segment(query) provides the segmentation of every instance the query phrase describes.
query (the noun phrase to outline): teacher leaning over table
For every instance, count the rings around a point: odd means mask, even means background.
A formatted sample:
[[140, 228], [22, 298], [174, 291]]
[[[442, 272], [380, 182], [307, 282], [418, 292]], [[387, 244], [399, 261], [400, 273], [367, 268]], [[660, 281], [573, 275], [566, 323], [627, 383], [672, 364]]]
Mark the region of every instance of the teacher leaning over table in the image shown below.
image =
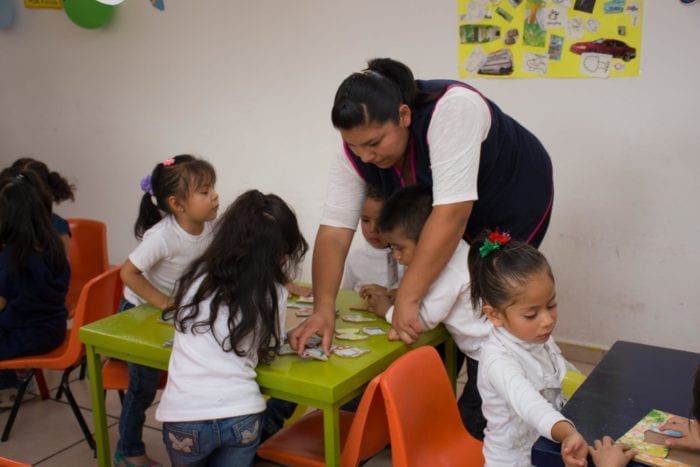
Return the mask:
[[433, 187], [434, 207], [421, 234], [411, 267], [406, 270], [396, 294], [391, 335], [411, 344], [416, 340], [422, 329], [418, 314], [420, 301], [452, 255], [461, 237], [468, 241], [485, 228], [498, 228], [515, 238], [539, 245], [546, 231], [550, 218], [553, 196], [551, 161], [545, 149], [536, 137], [479, 92], [462, 82], [446, 80], [415, 80], [410, 69], [399, 61], [383, 58], [369, 61], [367, 69], [350, 75], [341, 84], [337, 91], [332, 111], [332, 123], [341, 134], [343, 145], [331, 169], [323, 216], [316, 237], [312, 263], [312, 279], [314, 291], [314, 314], [290, 334], [290, 344], [298, 350], [314, 332], [322, 335], [324, 350], [329, 351], [335, 324], [335, 299], [343, 273], [345, 258], [352, 240], [367, 186], [377, 186], [387, 197], [403, 186], [415, 184]]

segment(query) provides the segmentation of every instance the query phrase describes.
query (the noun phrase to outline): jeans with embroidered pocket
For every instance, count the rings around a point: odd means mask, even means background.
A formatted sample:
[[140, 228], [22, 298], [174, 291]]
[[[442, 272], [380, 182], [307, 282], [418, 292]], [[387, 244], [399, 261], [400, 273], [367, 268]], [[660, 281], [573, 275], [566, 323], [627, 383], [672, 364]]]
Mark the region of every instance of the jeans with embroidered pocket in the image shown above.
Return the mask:
[[162, 433], [164, 443], [173, 467], [192, 467], [207, 466], [214, 467], [237, 466], [252, 466], [254, 462], [256, 451], [261, 439], [263, 414], [261, 413], [220, 419], [186, 422], [164, 422]]

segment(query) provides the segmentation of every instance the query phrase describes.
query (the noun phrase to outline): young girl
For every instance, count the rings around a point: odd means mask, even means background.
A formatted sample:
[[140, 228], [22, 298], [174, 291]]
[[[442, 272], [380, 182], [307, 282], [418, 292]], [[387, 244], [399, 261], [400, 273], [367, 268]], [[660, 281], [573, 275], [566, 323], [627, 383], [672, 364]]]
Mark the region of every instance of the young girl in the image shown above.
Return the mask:
[[21, 171], [30, 170], [36, 174], [40, 183], [44, 186], [44, 190], [48, 191], [51, 197], [49, 203], [52, 224], [59, 234], [67, 254], [70, 244], [70, 229], [67, 221], [53, 212], [52, 207], [53, 202], [57, 204], [67, 200], [74, 201], [74, 195], [75, 187], [68, 182], [64, 177], [57, 172], [49, 170], [46, 164], [40, 161], [30, 158], [18, 158], [11, 166], [3, 170], [0, 176], [17, 176]]
[[252, 466], [260, 439], [265, 401], [256, 382], [255, 368], [259, 362], [270, 362], [273, 350], [282, 343], [286, 309], [287, 291], [284, 286], [291, 278], [308, 247], [299, 229], [295, 215], [282, 199], [272, 194], [264, 195], [255, 189], [241, 195], [226, 211], [219, 222], [214, 238], [204, 254], [189, 266], [178, 287], [174, 305], [176, 333], [168, 371], [168, 381], [156, 413], [157, 420], [163, 421], [163, 438], [172, 466], [206, 465], [213, 466]]
[[487, 231], [475, 240], [470, 248], [468, 258], [471, 281], [471, 299], [475, 310], [479, 306], [494, 326], [481, 351], [477, 382], [483, 402], [482, 409], [487, 421], [484, 442], [484, 454], [487, 466], [530, 466], [531, 447], [539, 435], [561, 443], [562, 458], [567, 466], [585, 466], [588, 452], [586, 442], [571, 422], [559, 413], [563, 405], [561, 383], [567, 370], [566, 363], [552, 337], [557, 318], [557, 306], [553, 274], [545, 257], [535, 248], [522, 242], [510, 241], [510, 235]]
[[[52, 227], [46, 201], [36, 189], [41, 184], [31, 171], [19, 171], [16, 176], [2, 178], [0, 182], [0, 360], [49, 352], [59, 346], [65, 338], [67, 313], [64, 303], [70, 276], [70, 272], [65, 252], [58, 234]], [[0, 407], [12, 407], [16, 393], [17, 378], [14, 370], [2, 370], [0, 374]]]
[[[176, 283], [190, 263], [206, 249], [211, 238], [212, 222], [216, 217], [218, 206], [218, 196], [214, 188], [216, 177], [213, 167], [207, 162], [188, 155], [180, 155], [157, 164], [151, 175], [142, 180], [141, 186], [145, 193], [142, 198], [138, 218], [134, 229], [136, 237], [143, 240], [131, 254], [121, 269], [121, 277], [125, 285], [120, 311], [146, 303], [164, 309], [169, 307]], [[159, 384], [159, 372], [154, 369], [129, 363], [129, 386], [124, 399], [119, 426], [120, 437], [114, 457], [114, 465], [127, 467], [160, 465], [147, 458], [142, 433], [146, 410], [153, 401]]]

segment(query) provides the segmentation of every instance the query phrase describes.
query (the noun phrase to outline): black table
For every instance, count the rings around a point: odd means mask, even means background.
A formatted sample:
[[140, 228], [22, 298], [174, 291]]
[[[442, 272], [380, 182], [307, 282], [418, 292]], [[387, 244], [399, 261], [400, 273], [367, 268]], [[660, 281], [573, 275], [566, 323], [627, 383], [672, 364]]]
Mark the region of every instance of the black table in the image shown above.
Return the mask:
[[[561, 413], [574, 422], [578, 430], [589, 444], [605, 435], [616, 439], [625, 433], [653, 408], [684, 416], [688, 416], [692, 407], [692, 388], [695, 372], [700, 362], [700, 354], [623, 341], [617, 341], [607, 353], [563, 409]], [[532, 464], [538, 467], [563, 467], [559, 444], [540, 437], [532, 449]], [[633, 461], [630, 466], [644, 466]]]

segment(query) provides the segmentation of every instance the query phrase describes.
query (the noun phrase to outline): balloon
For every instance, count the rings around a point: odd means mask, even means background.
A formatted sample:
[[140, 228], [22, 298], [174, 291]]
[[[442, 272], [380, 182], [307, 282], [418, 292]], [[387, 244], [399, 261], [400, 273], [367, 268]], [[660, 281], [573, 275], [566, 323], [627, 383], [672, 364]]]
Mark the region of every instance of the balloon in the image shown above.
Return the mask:
[[100, 3], [102, 3], [108, 5], [117, 5], [123, 2], [125, 0], [96, 0]]
[[114, 11], [114, 7], [94, 0], [64, 0], [64, 9], [69, 19], [77, 25], [84, 28], [90, 29], [97, 28], [104, 25], [112, 18]]
[[0, 0], [0, 30], [5, 29], [10, 26], [14, 19], [15, 13], [14, 0]]

